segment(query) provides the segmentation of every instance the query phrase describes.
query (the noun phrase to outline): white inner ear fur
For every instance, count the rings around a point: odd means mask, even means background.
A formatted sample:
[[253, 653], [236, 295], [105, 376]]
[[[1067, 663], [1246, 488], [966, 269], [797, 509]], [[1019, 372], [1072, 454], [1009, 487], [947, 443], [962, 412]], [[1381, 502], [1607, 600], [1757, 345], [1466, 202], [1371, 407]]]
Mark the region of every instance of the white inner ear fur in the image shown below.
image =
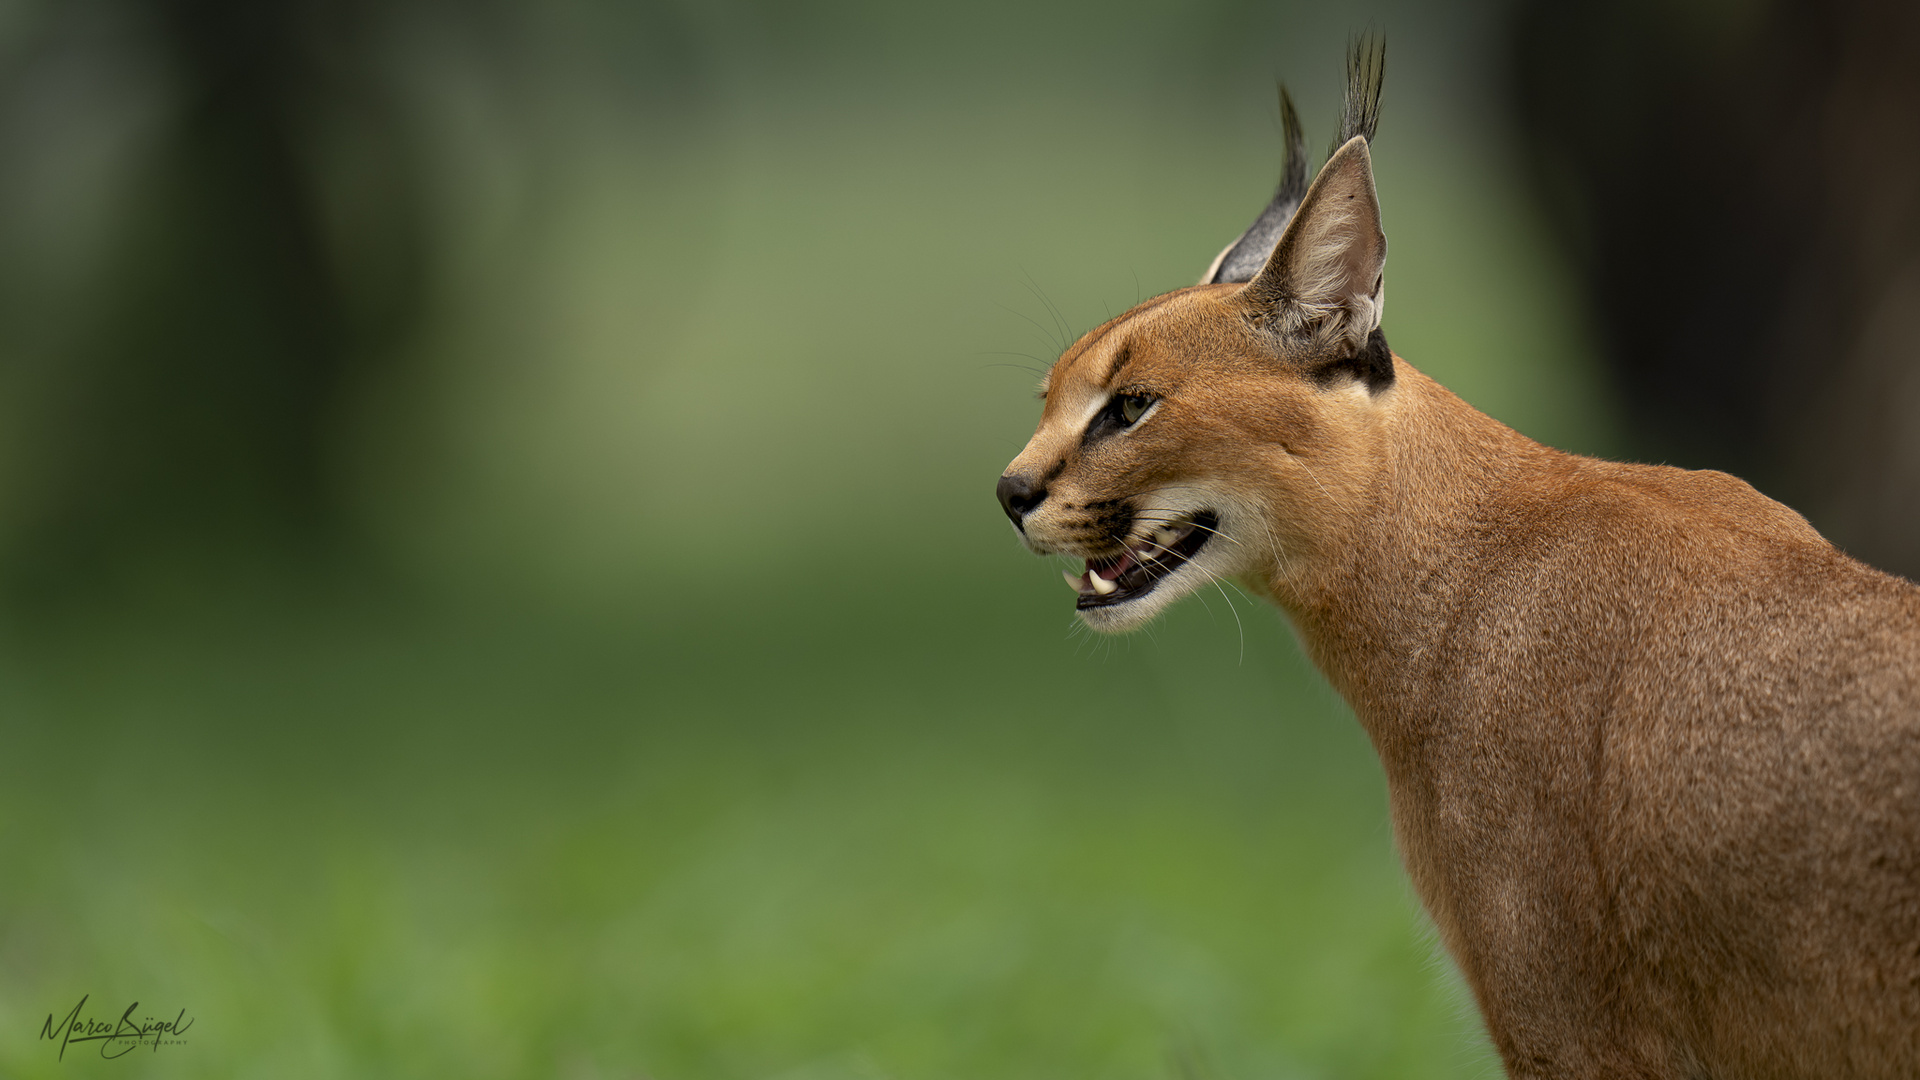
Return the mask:
[[1297, 256], [1289, 268], [1292, 297], [1287, 307], [1295, 313], [1300, 331], [1311, 330], [1316, 345], [1329, 346], [1343, 341], [1355, 349], [1363, 346], [1369, 334], [1382, 323], [1385, 293], [1379, 259], [1373, 257], [1371, 240], [1378, 230], [1368, 214], [1356, 206], [1359, 196], [1341, 197], [1304, 225]]
[[1283, 300], [1276, 306], [1277, 330], [1289, 336], [1309, 336], [1316, 347], [1343, 345], [1358, 350], [1382, 320], [1384, 304], [1383, 269], [1386, 250], [1365, 142], [1357, 138], [1335, 154], [1317, 178], [1275, 252], [1282, 265], [1269, 264], [1260, 277], [1278, 276], [1275, 291]]

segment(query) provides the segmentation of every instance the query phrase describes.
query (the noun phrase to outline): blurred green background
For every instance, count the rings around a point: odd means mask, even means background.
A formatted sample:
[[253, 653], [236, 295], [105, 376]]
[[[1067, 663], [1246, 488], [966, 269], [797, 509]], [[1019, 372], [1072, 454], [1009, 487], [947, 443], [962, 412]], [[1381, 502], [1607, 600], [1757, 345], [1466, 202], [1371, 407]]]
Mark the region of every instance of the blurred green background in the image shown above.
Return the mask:
[[[1070, 338], [1145, 297], [1189, 283], [1262, 206], [1280, 167], [1274, 79], [1288, 80], [1317, 147], [1331, 137], [1348, 35], [1372, 26], [1391, 42], [1377, 169], [1391, 247], [1387, 328], [1395, 350], [1495, 416], [1558, 446], [1606, 452], [1616, 429], [1570, 273], [1547, 243], [1495, 77], [1503, 45], [1500, 5], [672, 3], [447, 4], [15, 3], [0, 6], [0, 562], [0, 1075], [11, 1077], [540, 1077], [675, 1080], [1466, 1077], [1496, 1072], [1472, 1011], [1399, 874], [1370, 746], [1269, 609], [1227, 592], [1189, 601], [1149, 633], [1115, 640], [1077, 633], [1056, 566], [1023, 553], [989, 493], [1037, 419], [1036, 375]], [[36, 1037], [86, 994], [88, 1015], [190, 1015], [187, 1042], [110, 1061]]]

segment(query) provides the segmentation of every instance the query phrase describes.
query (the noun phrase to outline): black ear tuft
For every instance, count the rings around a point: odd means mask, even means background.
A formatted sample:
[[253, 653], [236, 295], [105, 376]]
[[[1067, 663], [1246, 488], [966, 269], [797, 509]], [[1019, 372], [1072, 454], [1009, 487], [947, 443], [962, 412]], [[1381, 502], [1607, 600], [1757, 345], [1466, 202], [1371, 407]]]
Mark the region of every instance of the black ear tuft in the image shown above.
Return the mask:
[[1353, 138], [1361, 137], [1372, 143], [1378, 123], [1386, 53], [1384, 38], [1363, 34], [1356, 37], [1351, 44], [1347, 62], [1347, 84], [1339, 134], [1328, 150], [1328, 157]]
[[1303, 129], [1290, 96], [1283, 84], [1277, 84], [1277, 88], [1285, 146], [1282, 176], [1272, 203], [1296, 207], [1305, 194], [1308, 185], [1309, 175]]
[[1264, 266], [1308, 187], [1308, 171], [1304, 135], [1295, 108], [1284, 85], [1279, 85], [1278, 93], [1285, 144], [1282, 175], [1274, 196], [1253, 224], [1238, 239], [1219, 255], [1200, 283], [1243, 283], [1251, 280]]

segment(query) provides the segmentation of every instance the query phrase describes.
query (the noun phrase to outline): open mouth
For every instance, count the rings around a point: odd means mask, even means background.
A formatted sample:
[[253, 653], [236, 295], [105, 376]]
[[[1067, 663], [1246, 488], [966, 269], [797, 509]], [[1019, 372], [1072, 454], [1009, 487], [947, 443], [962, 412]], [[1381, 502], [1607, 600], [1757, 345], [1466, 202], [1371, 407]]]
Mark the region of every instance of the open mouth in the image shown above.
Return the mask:
[[1067, 582], [1080, 594], [1076, 608], [1080, 610], [1109, 606], [1140, 597], [1151, 591], [1163, 580], [1194, 557], [1216, 534], [1218, 518], [1212, 511], [1202, 511], [1188, 518], [1159, 526], [1128, 546], [1118, 555], [1097, 559], [1088, 559], [1083, 574], [1063, 572]]

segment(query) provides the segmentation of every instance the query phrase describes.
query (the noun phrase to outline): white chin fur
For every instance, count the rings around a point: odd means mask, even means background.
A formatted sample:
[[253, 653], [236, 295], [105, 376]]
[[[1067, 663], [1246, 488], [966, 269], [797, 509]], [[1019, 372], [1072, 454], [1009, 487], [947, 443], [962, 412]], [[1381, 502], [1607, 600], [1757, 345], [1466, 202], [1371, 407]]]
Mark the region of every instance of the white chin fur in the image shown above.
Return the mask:
[[1097, 632], [1119, 634], [1138, 629], [1149, 622], [1174, 601], [1193, 590], [1175, 579], [1180, 575], [1175, 575], [1144, 596], [1112, 605], [1080, 610], [1076, 613], [1084, 624]]

